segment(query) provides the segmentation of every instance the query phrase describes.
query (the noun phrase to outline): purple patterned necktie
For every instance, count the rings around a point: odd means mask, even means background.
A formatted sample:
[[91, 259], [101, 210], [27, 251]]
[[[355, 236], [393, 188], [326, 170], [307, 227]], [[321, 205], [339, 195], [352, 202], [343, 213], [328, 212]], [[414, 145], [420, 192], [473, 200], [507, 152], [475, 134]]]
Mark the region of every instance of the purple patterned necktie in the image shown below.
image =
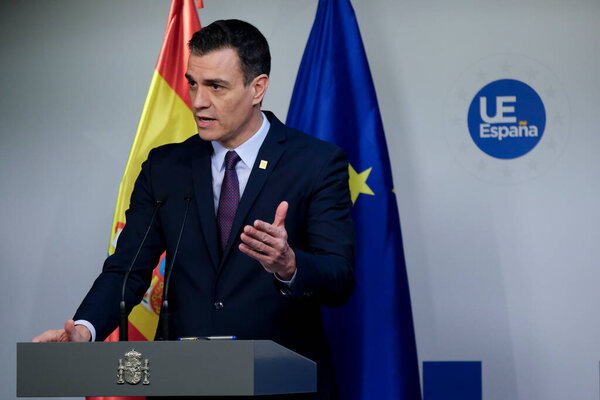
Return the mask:
[[225, 166], [226, 168], [224, 178], [222, 183], [217, 214], [217, 219], [220, 249], [222, 253], [226, 246], [231, 230], [236, 211], [238, 206], [240, 193], [239, 190], [239, 184], [237, 174], [235, 170], [235, 166], [240, 159], [239, 155], [234, 151], [228, 151], [225, 157]]

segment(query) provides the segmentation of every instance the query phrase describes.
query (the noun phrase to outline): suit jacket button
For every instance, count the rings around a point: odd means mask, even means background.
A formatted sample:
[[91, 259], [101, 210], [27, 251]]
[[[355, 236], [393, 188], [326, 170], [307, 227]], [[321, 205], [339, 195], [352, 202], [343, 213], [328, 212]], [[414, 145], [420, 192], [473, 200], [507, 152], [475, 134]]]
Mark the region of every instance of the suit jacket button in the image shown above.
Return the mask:
[[214, 304], [215, 309], [219, 311], [223, 309], [224, 307], [224, 306], [223, 302], [219, 301], [216, 301]]

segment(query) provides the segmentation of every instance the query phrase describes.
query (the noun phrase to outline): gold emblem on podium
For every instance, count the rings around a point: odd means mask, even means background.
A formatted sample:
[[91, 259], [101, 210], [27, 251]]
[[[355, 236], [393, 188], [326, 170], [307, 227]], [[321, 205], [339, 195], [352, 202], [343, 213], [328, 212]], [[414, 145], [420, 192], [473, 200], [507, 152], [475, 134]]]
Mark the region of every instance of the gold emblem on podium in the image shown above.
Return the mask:
[[148, 385], [150, 383], [149, 378], [150, 375], [149, 362], [148, 358], [142, 361], [142, 354], [132, 349], [132, 350], [124, 354], [124, 359], [119, 359], [118, 363], [117, 380], [117, 384], [122, 384], [127, 383], [132, 385], [136, 385], [141, 381], [143, 385]]

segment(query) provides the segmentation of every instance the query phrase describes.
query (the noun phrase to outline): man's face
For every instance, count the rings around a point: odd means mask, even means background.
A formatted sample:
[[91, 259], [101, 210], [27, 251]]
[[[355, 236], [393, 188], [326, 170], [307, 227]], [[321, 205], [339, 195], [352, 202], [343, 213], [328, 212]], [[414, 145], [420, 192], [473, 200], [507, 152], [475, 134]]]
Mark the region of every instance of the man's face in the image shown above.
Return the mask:
[[189, 85], [189, 93], [199, 134], [202, 139], [216, 141], [228, 148], [235, 148], [251, 137], [260, 127], [262, 120], [260, 113], [260, 105], [268, 84], [268, 77], [264, 75], [257, 76], [249, 85], [245, 86], [239, 58], [236, 50], [228, 48], [213, 51], [202, 56], [190, 55], [186, 75]]

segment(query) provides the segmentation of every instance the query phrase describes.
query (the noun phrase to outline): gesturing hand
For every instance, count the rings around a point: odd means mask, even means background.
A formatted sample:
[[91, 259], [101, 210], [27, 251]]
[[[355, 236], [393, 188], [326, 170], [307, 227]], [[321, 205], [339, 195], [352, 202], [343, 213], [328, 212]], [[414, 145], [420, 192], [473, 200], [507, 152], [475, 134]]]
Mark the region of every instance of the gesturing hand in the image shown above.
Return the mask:
[[74, 326], [74, 320], [67, 320], [63, 329], [55, 330], [49, 330], [39, 335], [32, 339], [33, 342], [86, 342], [91, 340], [91, 333], [85, 326], [81, 325]]
[[266, 271], [277, 274], [282, 280], [290, 280], [294, 275], [296, 268], [296, 259], [295, 254], [287, 242], [288, 235], [284, 225], [285, 220], [288, 209], [288, 203], [284, 201], [279, 204], [276, 211], [274, 221], [270, 224], [260, 220], [256, 220], [253, 225], [246, 225], [241, 236], [242, 243], [238, 246], [241, 252], [259, 261]]

